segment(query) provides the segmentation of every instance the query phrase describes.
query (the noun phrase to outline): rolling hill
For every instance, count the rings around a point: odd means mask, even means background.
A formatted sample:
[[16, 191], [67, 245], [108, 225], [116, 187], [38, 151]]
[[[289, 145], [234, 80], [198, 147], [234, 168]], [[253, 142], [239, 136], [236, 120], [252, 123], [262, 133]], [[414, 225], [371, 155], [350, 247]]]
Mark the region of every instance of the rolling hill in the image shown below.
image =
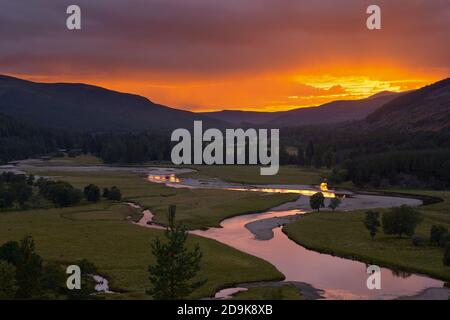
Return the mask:
[[375, 111], [366, 118], [363, 125], [373, 130], [392, 129], [412, 132], [417, 131], [450, 131], [450, 78], [448, 78], [396, 98]]
[[73, 131], [101, 132], [110, 131], [121, 132], [151, 130], [167, 130], [182, 127], [188, 128], [192, 126], [194, 120], [202, 120], [207, 127], [211, 126], [220, 128], [226, 125], [221, 121], [207, 118], [206, 116], [185, 111], [170, 108], [162, 105], [156, 104], [145, 98], [137, 95], [122, 93], [95, 86], [83, 84], [55, 83], [37, 83], [7, 76], [0, 76], [0, 112], [23, 122], [46, 127], [63, 129]]
[[223, 110], [225, 111], [202, 113], [211, 118], [228, 122], [234, 125], [249, 125], [273, 127], [292, 127], [336, 123], [357, 120], [361, 120], [388, 102], [403, 94], [390, 92], [381, 92], [371, 97], [360, 100], [347, 100], [335, 101], [315, 107], [307, 108], [302, 108], [281, 112], [263, 112], [241, 111]]

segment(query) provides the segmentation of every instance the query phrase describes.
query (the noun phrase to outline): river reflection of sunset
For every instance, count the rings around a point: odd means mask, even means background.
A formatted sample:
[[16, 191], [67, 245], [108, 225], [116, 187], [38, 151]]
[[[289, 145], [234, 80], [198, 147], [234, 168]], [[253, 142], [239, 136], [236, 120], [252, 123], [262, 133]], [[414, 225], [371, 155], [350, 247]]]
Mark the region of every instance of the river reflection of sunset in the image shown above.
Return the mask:
[[[227, 184], [218, 184], [215, 182], [207, 183], [203, 182], [202, 185], [185, 185], [186, 188], [205, 188], [226, 190], [235, 191], [251, 192], [274, 193], [283, 193], [298, 194], [306, 196], [311, 196], [318, 192], [322, 192], [325, 198], [333, 198], [336, 196], [334, 192], [328, 190], [328, 187], [326, 183], [322, 183], [320, 186], [320, 190], [316, 189], [294, 189], [286, 187], [273, 187], [255, 186], [249, 187], [237, 185]], [[167, 175], [148, 175], [147, 180], [154, 183], [164, 183], [179, 184], [180, 188], [184, 186], [182, 183], [183, 180], [179, 178], [174, 174]]]
[[178, 178], [177, 178], [175, 174], [172, 174], [168, 175], [148, 175], [148, 181], [156, 183], [163, 183], [167, 182], [174, 183], [179, 183], [182, 181]]

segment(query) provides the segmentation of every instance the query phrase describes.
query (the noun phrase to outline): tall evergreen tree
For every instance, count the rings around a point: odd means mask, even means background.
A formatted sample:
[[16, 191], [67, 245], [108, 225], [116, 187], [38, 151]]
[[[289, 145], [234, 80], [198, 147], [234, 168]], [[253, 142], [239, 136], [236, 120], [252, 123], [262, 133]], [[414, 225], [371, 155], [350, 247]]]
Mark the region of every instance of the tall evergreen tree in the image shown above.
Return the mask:
[[369, 210], [371, 211], [366, 211], [366, 215], [364, 220], [364, 224], [366, 228], [369, 232], [372, 239], [373, 241], [378, 230], [381, 225], [379, 218], [380, 216], [379, 212]]
[[15, 279], [16, 269], [13, 265], [5, 261], [0, 260], [0, 300], [7, 300], [14, 299], [17, 290], [16, 283]]
[[186, 243], [188, 236], [185, 226], [175, 225], [175, 219], [176, 207], [172, 205], [169, 208], [168, 219], [169, 223], [165, 232], [166, 242], [163, 242], [158, 238], [154, 240], [151, 246], [152, 252], [156, 259], [156, 263], [149, 266], [150, 280], [153, 284], [153, 288], [147, 291], [156, 299], [165, 300], [182, 299], [187, 297], [196, 289], [205, 283], [207, 280], [197, 281], [192, 280], [199, 273], [202, 256], [198, 243], [192, 250], [187, 248]]
[[31, 236], [27, 236], [20, 242], [20, 248], [21, 256], [17, 268], [16, 277], [18, 289], [17, 292], [17, 297], [23, 299], [27, 299], [35, 297], [39, 295], [41, 290], [40, 281], [42, 274], [42, 259], [35, 251], [35, 246], [33, 238]]

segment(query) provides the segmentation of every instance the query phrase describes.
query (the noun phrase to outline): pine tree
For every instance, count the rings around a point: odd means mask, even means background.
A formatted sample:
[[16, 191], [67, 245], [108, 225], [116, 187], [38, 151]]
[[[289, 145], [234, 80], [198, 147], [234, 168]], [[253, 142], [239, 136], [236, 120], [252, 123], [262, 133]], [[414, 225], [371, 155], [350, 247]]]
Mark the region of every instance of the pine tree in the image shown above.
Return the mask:
[[320, 208], [322, 208], [325, 206], [324, 201], [325, 200], [324, 196], [322, 192], [318, 192], [316, 193], [310, 197], [310, 205], [313, 210], [321, 211], [320, 210]]
[[335, 209], [339, 207], [341, 203], [341, 202], [340, 198], [336, 197], [335, 197], [331, 199], [328, 207], [334, 211], [335, 211]]
[[372, 211], [367, 211], [365, 217], [364, 224], [366, 228], [369, 232], [372, 239], [373, 240], [378, 230], [381, 225], [379, 218], [380, 214], [378, 212]]
[[165, 233], [167, 241], [163, 243], [159, 238], [155, 239], [151, 246], [152, 252], [156, 259], [156, 263], [149, 266], [150, 280], [154, 287], [146, 292], [150, 294], [156, 299], [165, 300], [182, 299], [187, 297], [196, 289], [204, 284], [207, 280], [197, 281], [192, 281], [199, 271], [202, 255], [198, 244], [190, 251], [186, 246], [188, 235], [185, 226], [175, 225], [175, 219], [176, 207], [172, 205], [169, 208], [168, 219], [169, 223]]
[[41, 292], [40, 279], [42, 275], [42, 258], [36, 254], [34, 241], [31, 236], [27, 236], [20, 242], [20, 250], [21, 254], [16, 273], [17, 287], [18, 285], [17, 297], [21, 299], [27, 299], [37, 297]]

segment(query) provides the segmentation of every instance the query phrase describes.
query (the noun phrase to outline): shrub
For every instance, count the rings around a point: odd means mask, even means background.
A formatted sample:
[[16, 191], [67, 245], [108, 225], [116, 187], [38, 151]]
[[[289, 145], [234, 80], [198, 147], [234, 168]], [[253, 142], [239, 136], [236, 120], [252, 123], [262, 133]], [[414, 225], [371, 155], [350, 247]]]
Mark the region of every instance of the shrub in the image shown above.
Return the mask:
[[418, 247], [418, 246], [422, 246], [425, 242], [425, 241], [421, 236], [417, 235], [413, 235], [411, 239], [412, 243], [412, 245]]
[[96, 202], [100, 200], [100, 190], [98, 186], [91, 184], [90, 184], [84, 188], [84, 195], [86, 199], [87, 200], [91, 202]]
[[379, 216], [380, 216], [378, 212], [372, 211], [367, 211], [365, 217], [364, 224], [366, 228], [369, 232], [372, 239], [373, 240], [381, 224], [380, 225]]
[[82, 274], [96, 274], [97, 272], [97, 268], [93, 263], [86, 259], [82, 259], [76, 264], [80, 267]]
[[108, 198], [109, 200], [120, 201], [122, 197], [121, 191], [115, 186], [113, 186], [109, 191]]
[[334, 211], [336, 208], [340, 206], [341, 202], [340, 198], [336, 197], [335, 197], [331, 199], [328, 207]]
[[444, 247], [445, 247], [446, 243], [450, 242], [450, 233], [446, 232], [444, 233], [442, 233], [440, 238], [439, 241], [439, 246]]
[[418, 224], [420, 224], [422, 220], [422, 216], [420, 212], [417, 211], [411, 207], [404, 205], [397, 208], [393, 208], [389, 211], [383, 214], [382, 220], [383, 230], [385, 234], [393, 235], [397, 235], [401, 238], [403, 234], [408, 236], [412, 236]]
[[441, 237], [448, 232], [447, 228], [441, 225], [433, 225], [430, 231], [430, 241], [431, 243], [436, 245], [440, 245]]
[[322, 192], [318, 192], [311, 196], [310, 200], [310, 204], [311, 208], [315, 210], [320, 211], [320, 208], [324, 207], [324, 196]]
[[445, 246], [444, 253], [443, 264], [446, 266], [450, 266], [450, 242], [447, 242]]

